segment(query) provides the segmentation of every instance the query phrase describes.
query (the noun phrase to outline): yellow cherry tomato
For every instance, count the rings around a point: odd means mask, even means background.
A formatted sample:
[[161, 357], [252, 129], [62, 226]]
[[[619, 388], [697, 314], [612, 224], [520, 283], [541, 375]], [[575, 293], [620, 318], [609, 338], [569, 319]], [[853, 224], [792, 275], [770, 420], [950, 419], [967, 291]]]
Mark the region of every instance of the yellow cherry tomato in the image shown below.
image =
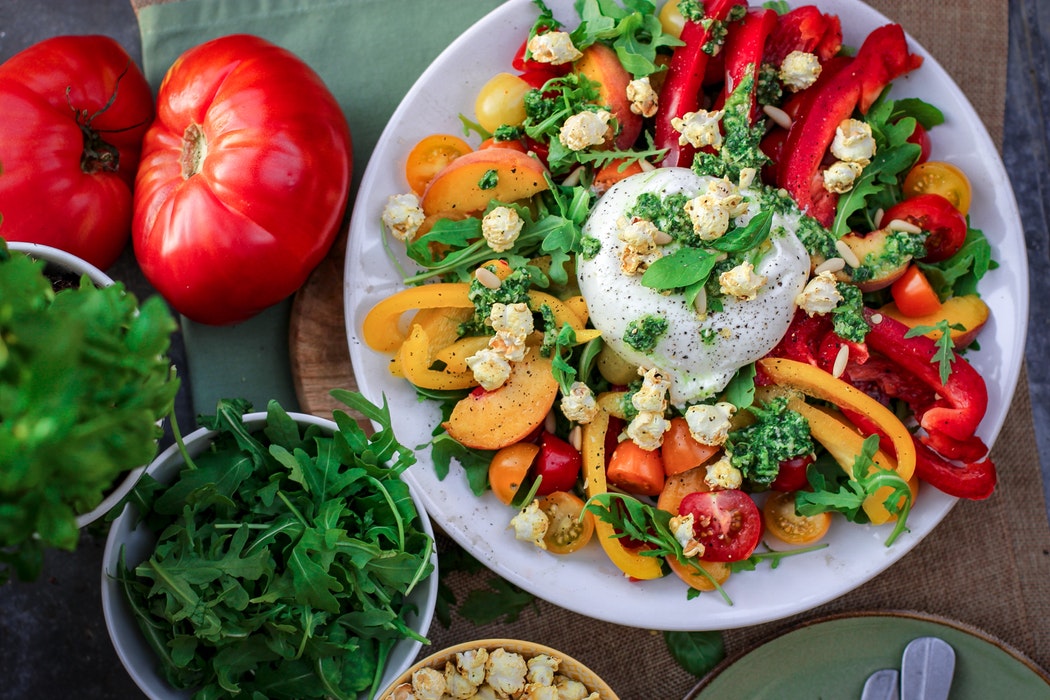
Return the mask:
[[902, 190], [906, 198], [921, 194], [939, 194], [949, 200], [955, 208], [965, 216], [968, 212], [972, 197], [972, 190], [969, 180], [963, 171], [952, 163], [939, 161], [930, 161], [916, 165], [910, 170], [903, 183]]
[[788, 544], [810, 544], [818, 541], [827, 533], [832, 519], [831, 514], [827, 512], [812, 516], [799, 515], [795, 510], [795, 492], [772, 492], [763, 505], [763, 519], [767, 532]]
[[568, 554], [576, 551], [586, 545], [594, 534], [594, 517], [592, 513], [584, 511], [584, 502], [573, 493], [562, 491], [557, 491], [540, 498], [539, 507], [547, 516], [549, 520], [548, 530], [544, 536], [547, 551], [556, 554]]
[[475, 102], [475, 115], [478, 122], [486, 131], [493, 132], [502, 125], [518, 126], [525, 120], [526, 116], [523, 98], [526, 92], [532, 89], [526, 81], [519, 77], [509, 73], [502, 72], [495, 75], [481, 88]]
[[498, 499], [505, 504], [510, 505], [515, 495], [525, 480], [529, 470], [540, 451], [539, 445], [533, 443], [519, 442], [500, 449], [496, 453], [489, 465], [488, 474], [490, 487]]
[[659, 13], [659, 18], [664, 32], [672, 35], [679, 38], [686, 20], [679, 10], [677, 0], [667, 0]]

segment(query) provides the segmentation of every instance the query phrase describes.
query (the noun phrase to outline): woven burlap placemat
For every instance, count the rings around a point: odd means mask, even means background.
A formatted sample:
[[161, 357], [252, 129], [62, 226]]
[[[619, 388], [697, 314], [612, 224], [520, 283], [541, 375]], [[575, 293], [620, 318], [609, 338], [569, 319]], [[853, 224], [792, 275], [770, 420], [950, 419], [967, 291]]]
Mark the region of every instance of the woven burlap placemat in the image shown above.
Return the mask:
[[[1026, 380], [1023, 372], [1008, 416], [993, 453], [1001, 477], [996, 493], [985, 502], [961, 502], [929, 537], [890, 569], [850, 594], [803, 615], [759, 626], [727, 631], [724, 635], [727, 653], [734, 654], [766, 640], [802, 622], [833, 613], [867, 610], [919, 610], [957, 620], [984, 630], [1028, 654], [1042, 667], [1050, 667], [1050, 544]], [[513, 621], [475, 625], [453, 609], [450, 626], [435, 623], [430, 631], [431, 649], [480, 638], [503, 637], [530, 639], [557, 648], [591, 666], [625, 699], [681, 698], [697, 680], [675, 663], [659, 631], [625, 627], [597, 621], [537, 599]], [[905, 27], [954, 78], [983, 120], [995, 143], [1001, 145], [1007, 54], [1007, 5], [1005, 0], [928, 0], [920, 4], [908, 0], [872, 0], [868, 3]], [[341, 326], [340, 283], [327, 279], [329, 305], [321, 307], [300, 304], [317, 324], [306, 324], [303, 333], [338, 333]], [[442, 578], [450, 594], [461, 603], [473, 589], [490, 586], [492, 573], [456, 571]], [[328, 367], [320, 367], [318, 377], [353, 388], [348, 356], [333, 351]], [[173, 0], [131, 0], [137, 10]], [[439, 536], [439, 547], [454, 547], [446, 537]], [[359, 148], [355, 157], [368, 158]], [[144, 41], [147, 65], [149, 45]], [[296, 362], [294, 338], [292, 360]]]

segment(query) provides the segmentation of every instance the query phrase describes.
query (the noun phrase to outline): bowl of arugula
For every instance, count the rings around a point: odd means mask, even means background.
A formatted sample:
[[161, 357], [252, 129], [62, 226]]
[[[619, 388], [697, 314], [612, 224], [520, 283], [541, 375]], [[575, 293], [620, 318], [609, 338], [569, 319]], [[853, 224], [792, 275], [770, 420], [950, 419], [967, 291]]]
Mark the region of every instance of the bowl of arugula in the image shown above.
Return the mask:
[[354, 392], [335, 390], [332, 395], [377, 426], [370, 436], [346, 411], [334, 410], [332, 420], [286, 411], [272, 400], [264, 412], [255, 412], [242, 400], [220, 400], [214, 415], [200, 418], [202, 427], [173, 444], [152, 462], [110, 531], [103, 558], [102, 601], [108, 631], [122, 664], [142, 691], [153, 700], [195, 697], [369, 698], [412, 664], [432, 621], [437, 595], [436, 555], [432, 527], [421, 504], [400, 476], [416, 460], [413, 452], [396, 442], [387, 405], [378, 407]]

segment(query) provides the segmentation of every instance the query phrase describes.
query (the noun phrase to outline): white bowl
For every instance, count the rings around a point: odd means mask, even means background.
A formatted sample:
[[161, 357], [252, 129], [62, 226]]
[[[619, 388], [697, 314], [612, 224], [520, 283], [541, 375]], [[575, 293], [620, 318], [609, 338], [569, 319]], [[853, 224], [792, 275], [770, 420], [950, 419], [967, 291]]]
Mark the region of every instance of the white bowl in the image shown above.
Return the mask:
[[[179, 700], [191, 697], [191, 692], [174, 689], [157, 670], [157, 657], [143, 636], [119, 581], [115, 578], [122, 547], [127, 565], [131, 569], [149, 557], [155, 544], [155, 536], [138, 519], [135, 507], [129, 503], [112, 524], [104, 551], [101, 578], [102, 607], [108, 631], [117, 654], [128, 673], [145, 695], [153, 700]], [[407, 618], [409, 627], [424, 637], [427, 633], [434, 616], [438, 584], [436, 551], [432, 556], [434, 571], [412, 591], [407, 600], [417, 610]], [[401, 639], [390, 652], [379, 686], [384, 687], [410, 667], [422, 646], [420, 642], [410, 639]], [[146, 473], [162, 483], [169, 483], [174, 480], [184, 463], [177, 444], [173, 444], [161, 453], [146, 469]], [[200, 428], [186, 437], [183, 442], [192, 458], [206, 450], [217, 433], [206, 428]], [[288, 413], [300, 425], [317, 425], [329, 433], [338, 429], [333, 421], [302, 413]], [[419, 515], [421, 529], [433, 540], [434, 534], [430, 520], [419, 498], [414, 492], [410, 495]], [[251, 431], [264, 427], [267, 415], [264, 411], [243, 416], [244, 425]]]
[[[79, 257], [61, 249], [41, 244], [10, 241], [6, 243], [9, 250], [21, 252], [35, 259], [44, 261], [49, 265], [77, 276], [87, 275], [99, 288], [114, 285], [114, 280], [97, 267]], [[76, 517], [77, 527], [82, 528], [101, 519], [132, 491], [145, 469], [145, 464], [124, 473], [123, 477], [97, 506], [88, 512], [80, 514]]]

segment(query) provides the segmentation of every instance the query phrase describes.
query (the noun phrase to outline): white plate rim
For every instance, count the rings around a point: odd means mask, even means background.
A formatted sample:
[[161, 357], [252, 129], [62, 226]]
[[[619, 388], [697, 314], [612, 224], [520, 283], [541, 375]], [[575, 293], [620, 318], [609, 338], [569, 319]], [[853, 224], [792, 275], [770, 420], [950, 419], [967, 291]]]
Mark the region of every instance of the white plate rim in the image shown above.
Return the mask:
[[[492, 496], [473, 498], [455, 467], [443, 482], [435, 478], [425, 449], [405, 477], [417, 486], [432, 519], [457, 543], [504, 579], [550, 602], [594, 618], [629, 626], [668, 630], [729, 629], [772, 621], [803, 612], [840, 596], [870, 580], [911, 551], [949, 512], [958, 500], [926, 487], [909, 520], [911, 528], [891, 549], [883, 546], [889, 527], [860, 527], [839, 523], [830, 537], [831, 547], [824, 552], [786, 559], [777, 569], [737, 574], [726, 584], [733, 606], [711, 593], [687, 602], [684, 587], [676, 577], [647, 582], [627, 582], [596, 546], [570, 557], [555, 557], [514, 539], [505, 527], [512, 514]], [[518, 41], [499, 44], [500, 31], [530, 27], [536, 8], [527, 0], [510, 0], [482, 18], [455, 41], [423, 73], [395, 111], [377, 143], [363, 177], [351, 217], [344, 274], [344, 305], [348, 347], [360, 390], [373, 401], [389, 398], [400, 440], [412, 445], [424, 443], [438, 419], [436, 408], [418, 403], [406, 384], [386, 373], [388, 358], [372, 352], [360, 340], [362, 318], [375, 301], [402, 287], [392, 265], [378, 263], [386, 254], [379, 239], [379, 217], [387, 196], [408, 190], [390, 158], [402, 158], [419, 137], [438, 131], [460, 133], [455, 110], [468, 112], [477, 89], [497, 70], [507, 70]], [[935, 59], [909, 35], [911, 49], [925, 58], [921, 70], [896, 82], [893, 96], [922, 96], [945, 110], [947, 122], [933, 131], [933, 158], [956, 162], [968, 173], [974, 186], [973, 225], [983, 229], [992, 244], [994, 258], [1004, 264], [983, 279], [980, 293], [994, 311], [980, 338], [982, 350], [971, 358], [989, 384], [989, 412], [977, 433], [992, 446], [1006, 418], [1020, 372], [1028, 318], [1028, 266], [1019, 214], [1002, 159], [967, 98]], [[823, 0], [818, 7], [841, 17], [846, 43], [857, 46], [867, 31], [891, 20], [858, 0]], [[576, 25], [568, 2], [548, 3], [569, 26]], [[455, 83], [439, 80], [447, 71], [458, 76]], [[866, 553], [862, 562], [855, 555], [858, 546]], [[956, 130], [968, 138], [951, 138]]]

